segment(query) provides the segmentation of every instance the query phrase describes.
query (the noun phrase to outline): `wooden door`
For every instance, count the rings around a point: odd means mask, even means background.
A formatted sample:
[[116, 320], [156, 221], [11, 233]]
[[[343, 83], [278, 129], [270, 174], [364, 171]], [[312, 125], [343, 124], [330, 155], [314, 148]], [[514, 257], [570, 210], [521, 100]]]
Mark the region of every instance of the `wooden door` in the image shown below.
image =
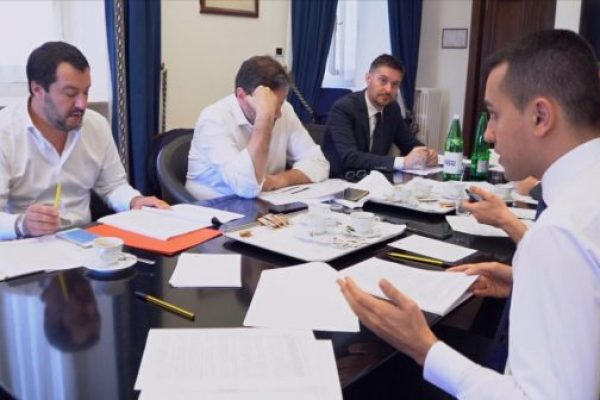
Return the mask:
[[556, 0], [473, 0], [467, 82], [463, 121], [463, 131], [465, 146], [465, 154], [470, 155], [478, 117], [483, 109], [483, 98], [485, 86], [484, 67], [485, 60], [489, 55], [511, 42], [515, 41], [528, 34], [543, 29], [553, 29], [555, 20]]

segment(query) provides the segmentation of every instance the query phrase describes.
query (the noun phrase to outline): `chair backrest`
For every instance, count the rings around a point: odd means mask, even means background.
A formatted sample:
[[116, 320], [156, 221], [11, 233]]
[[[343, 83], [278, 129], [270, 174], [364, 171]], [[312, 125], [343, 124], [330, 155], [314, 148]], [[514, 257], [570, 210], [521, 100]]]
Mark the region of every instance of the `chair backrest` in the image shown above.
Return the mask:
[[159, 152], [157, 159], [157, 173], [163, 200], [171, 204], [195, 202], [195, 198], [186, 190], [185, 185], [188, 163], [188, 156], [193, 134], [193, 130], [190, 131], [166, 143]]
[[321, 146], [323, 145], [326, 128], [326, 126], [324, 125], [308, 123], [303, 124], [314, 141], [317, 145]]
[[351, 89], [339, 88], [321, 88], [319, 94], [317, 102], [314, 108], [315, 118], [315, 122], [319, 124], [326, 124], [327, 120], [328, 114], [332, 106], [337, 100], [346, 95], [352, 93]]

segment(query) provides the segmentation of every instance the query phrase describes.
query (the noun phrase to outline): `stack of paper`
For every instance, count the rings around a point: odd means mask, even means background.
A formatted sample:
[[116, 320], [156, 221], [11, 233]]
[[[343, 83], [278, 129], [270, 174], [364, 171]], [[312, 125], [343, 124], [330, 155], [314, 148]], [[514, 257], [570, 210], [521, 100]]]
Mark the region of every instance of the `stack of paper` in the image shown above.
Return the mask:
[[336, 282], [339, 276], [337, 271], [327, 264], [320, 262], [314, 262], [291, 267], [268, 270], [263, 271], [244, 322], [244, 326], [253, 326], [279, 328], [298, 328], [329, 331], [359, 332], [359, 321], [345, 300]]
[[152, 238], [161, 240], [165, 240], [212, 225], [213, 216], [223, 223], [239, 218], [243, 217], [243, 215], [206, 207], [187, 204], [174, 205], [171, 209], [161, 209], [149, 207], [144, 207], [143, 209], [126, 211], [101, 218], [98, 222]]
[[412, 235], [390, 243], [388, 245], [392, 247], [419, 254], [434, 258], [448, 262], [454, 262], [476, 253], [477, 250], [437, 240], [416, 235]]
[[414, 300], [421, 309], [441, 316], [446, 314], [470, 296], [468, 289], [478, 276], [468, 276], [463, 273], [425, 270], [411, 267], [375, 258], [372, 258], [340, 271], [340, 275], [352, 277], [362, 289], [376, 296], [384, 298], [386, 297], [379, 287], [379, 282], [384, 278], [389, 281], [398, 289], [406, 295]]
[[60, 270], [65, 269], [76, 268], [84, 265], [90, 256], [88, 251], [64, 240], [58, 239], [53, 235], [43, 237], [12, 241], [0, 242], [0, 280], [4, 280], [10, 278], [41, 271]]
[[151, 329], [149, 333], [135, 386], [135, 390], [141, 390], [140, 399], [225, 399], [230, 400], [279, 399], [283, 400], [318, 399], [342, 399], [331, 341], [317, 341], [309, 330], [290, 331], [265, 329], [232, 328], [228, 329]]
[[189, 253], [184, 253], [179, 256], [176, 267], [169, 281], [170, 284], [175, 287], [241, 287], [241, 255], [237, 254], [211, 254]]

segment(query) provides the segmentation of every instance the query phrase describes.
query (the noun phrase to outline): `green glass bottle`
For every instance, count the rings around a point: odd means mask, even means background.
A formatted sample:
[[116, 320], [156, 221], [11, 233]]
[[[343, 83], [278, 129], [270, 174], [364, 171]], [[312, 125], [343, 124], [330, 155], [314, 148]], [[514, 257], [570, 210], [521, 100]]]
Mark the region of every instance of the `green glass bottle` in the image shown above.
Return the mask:
[[444, 181], [451, 180], [462, 180], [462, 176], [463, 140], [460, 125], [460, 123], [458, 115], [454, 115], [447, 138], [445, 143], [444, 152], [443, 179]]
[[489, 161], [490, 157], [489, 144], [485, 141], [484, 137], [488, 122], [488, 117], [485, 111], [481, 113], [481, 115], [477, 127], [474, 145], [471, 157], [471, 178], [475, 180], [486, 180], [489, 174]]

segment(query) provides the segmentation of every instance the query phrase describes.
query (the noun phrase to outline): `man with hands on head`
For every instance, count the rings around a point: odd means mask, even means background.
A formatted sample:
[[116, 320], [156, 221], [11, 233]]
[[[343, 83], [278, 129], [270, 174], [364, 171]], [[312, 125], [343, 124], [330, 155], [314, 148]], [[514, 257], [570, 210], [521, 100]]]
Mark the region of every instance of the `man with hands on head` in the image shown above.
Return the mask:
[[[377, 170], [386, 172], [437, 165], [438, 160], [436, 150], [427, 148], [414, 136], [404, 121], [399, 105], [396, 100], [402, 80], [405, 74], [405, 67], [400, 61], [388, 54], [382, 54], [373, 61], [365, 77], [367, 85], [365, 90], [346, 95], [335, 103], [328, 115], [327, 126], [323, 147], [325, 154], [331, 165], [330, 175], [344, 177], [346, 172], [354, 170]], [[392, 144], [397, 146], [402, 156], [396, 157], [389, 155]]]
[[84, 55], [72, 45], [62, 42], [47, 42], [33, 51], [27, 61], [27, 75], [30, 94], [29, 98], [0, 111], [0, 240], [37, 236], [53, 233], [63, 226], [90, 222], [90, 190], [94, 190], [114, 211], [121, 211], [146, 205], [164, 208], [169, 205], [154, 197], [144, 197], [129, 185], [107, 122], [101, 115], [91, 110], [86, 110], [91, 82], [89, 65]]
[[594, 53], [588, 44], [570, 30], [538, 31], [494, 55], [488, 62], [489, 69], [484, 99], [491, 116], [485, 138], [494, 143], [509, 180], [520, 180], [530, 176], [542, 177], [543, 198], [548, 207], [518, 243], [512, 267], [495, 263], [464, 265], [452, 270], [480, 275], [472, 289], [476, 295], [506, 297], [510, 292], [508, 358], [504, 375], [472, 362], [436, 338], [415, 303], [383, 280], [380, 285], [391, 302], [380, 300], [363, 292], [349, 279], [340, 281], [341, 290], [357, 315], [373, 331], [424, 366], [424, 378], [460, 399], [598, 399], [600, 392], [600, 271], [600, 187], [595, 184], [600, 178], [600, 90], [589, 90], [600, 86]]
[[[224, 98], [203, 110], [196, 125], [189, 155], [186, 187], [197, 199], [206, 199], [232, 194], [247, 198], [257, 197], [261, 190], [269, 191], [293, 185], [322, 181], [328, 177], [329, 165], [320, 148], [312, 139], [294, 112], [290, 104], [285, 101], [289, 87], [289, 77], [283, 67], [270, 56], [255, 56], [242, 63], [235, 79], [235, 93]], [[286, 170], [286, 163], [291, 164], [291, 169]]]

